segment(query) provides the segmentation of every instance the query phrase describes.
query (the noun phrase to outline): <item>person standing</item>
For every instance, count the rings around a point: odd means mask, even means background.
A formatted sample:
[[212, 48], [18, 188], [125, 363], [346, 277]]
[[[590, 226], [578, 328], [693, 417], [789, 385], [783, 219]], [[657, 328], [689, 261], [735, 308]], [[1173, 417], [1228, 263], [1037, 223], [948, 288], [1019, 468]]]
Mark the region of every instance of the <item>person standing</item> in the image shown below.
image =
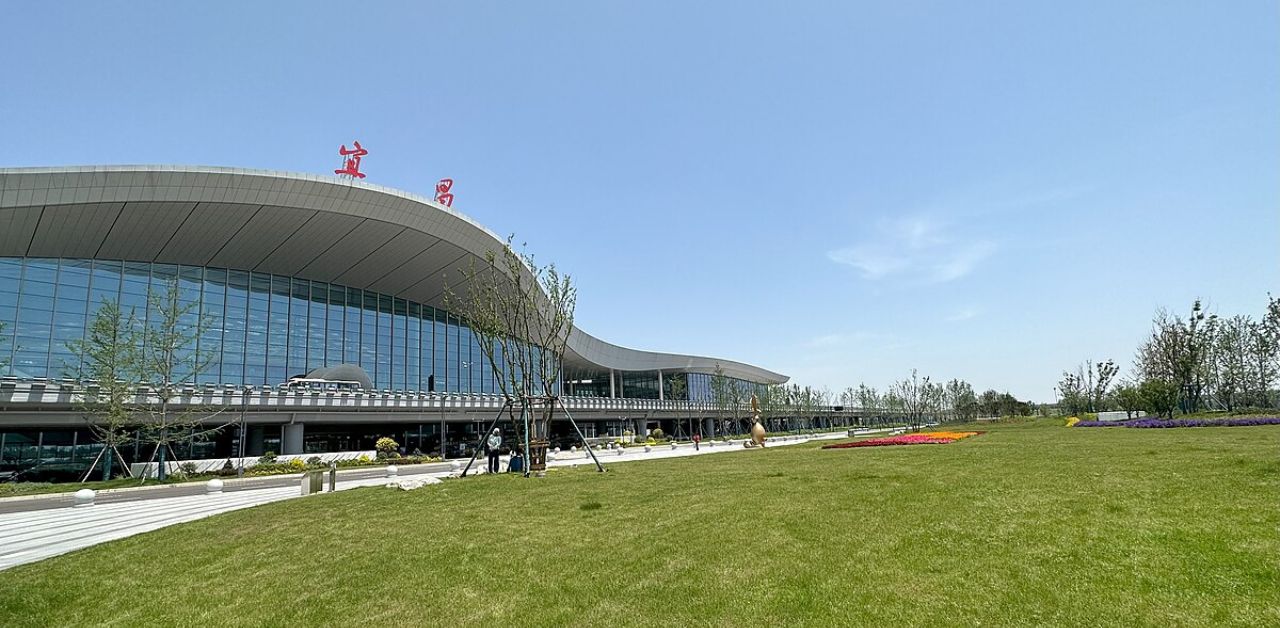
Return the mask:
[[500, 433], [500, 429], [495, 427], [486, 440], [485, 444], [486, 452], [488, 456], [488, 473], [499, 473], [499, 461], [502, 438]]

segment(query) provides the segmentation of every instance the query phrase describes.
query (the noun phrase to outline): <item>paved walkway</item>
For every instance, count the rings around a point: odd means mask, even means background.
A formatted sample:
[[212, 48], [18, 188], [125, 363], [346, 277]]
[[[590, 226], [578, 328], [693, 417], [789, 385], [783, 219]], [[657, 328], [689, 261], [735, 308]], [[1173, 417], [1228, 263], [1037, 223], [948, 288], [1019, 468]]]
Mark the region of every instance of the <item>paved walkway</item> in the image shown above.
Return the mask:
[[[71, 507], [71, 494], [0, 499], [0, 570], [105, 542], [230, 511], [301, 496], [299, 475], [288, 475], [226, 481], [223, 493], [207, 494], [204, 482], [133, 490], [101, 491], [92, 506]], [[728, 443], [704, 443], [696, 451], [692, 444], [683, 444], [674, 449], [669, 446], [655, 446], [647, 453], [641, 447], [618, 450], [597, 450], [597, 457], [604, 464], [745, 451], [741, 440]], [[390, 483], [383, 468], [346, 470], [339, 473], [337, 491]], [[455, 476], [464, 461], [399, 467], [398, 479]], [[816, 440], [844, 438], [846, 433], [842, 431], [812, 435], [771, 437], [769, 447], [799, 444]], [[548, 462], [549, 467], [589, 465], [593, 463], [585, 451], [556, 453]], [[482, 471], [484, 460], [478, 458], [469, 475]], [[886, 430], [861, 430], [870, 433]]]

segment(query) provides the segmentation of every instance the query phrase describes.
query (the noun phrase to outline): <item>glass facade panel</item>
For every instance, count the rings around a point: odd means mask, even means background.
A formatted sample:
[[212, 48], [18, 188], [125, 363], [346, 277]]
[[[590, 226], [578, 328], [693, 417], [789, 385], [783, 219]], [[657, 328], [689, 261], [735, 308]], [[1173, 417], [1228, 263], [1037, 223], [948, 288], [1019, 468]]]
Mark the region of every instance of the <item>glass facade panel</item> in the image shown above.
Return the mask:
[[[349, 287], [247, 271], [106, 260], [0, 258], [0, 373], [28, 377], [78, 377], [79, 362], [69, 345], [84, 336], [88, 322], [104, 300], [118, 299], [126, 316], [132, 308], [141, 323], [158, 315], [148, 304], [148, 292], [160, 293], [176, 281], [181, 306], [192, 308], [181, 321], [192, 328], [203, 321], [196, 350], [209, 361], [196, 377], [197, 383], [272, 386], [316, 368], [346, 363], [362, 366], [378, 389], [494, 394], [501, 390], [476, 336], [457, 316], [422, 304]], [[616, 372], [617, 396], [633, 398], [658, 398], [657, 372]], [[570, 394], [606, 396], [609, 390], [607, 373], [566, 374], [576, 381]], [[687, 374], [688, 399], [705, 402], [713, 400], [709, 373]], [[755, 384], [734, 380], [752, 392]], [[494, 352], [503, 370], [503, 356]]]

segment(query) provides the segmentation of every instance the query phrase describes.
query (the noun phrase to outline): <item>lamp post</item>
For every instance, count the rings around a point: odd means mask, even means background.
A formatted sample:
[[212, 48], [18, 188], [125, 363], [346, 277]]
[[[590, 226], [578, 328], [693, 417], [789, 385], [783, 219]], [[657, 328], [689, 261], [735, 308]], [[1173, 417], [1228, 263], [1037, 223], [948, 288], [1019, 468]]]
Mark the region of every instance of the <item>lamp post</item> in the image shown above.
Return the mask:
[[246, 415], [249, 391], [253, 388], [249, 385], [245, 385], [242, 390], [242, 402], [240, 416], [240, 426], [237, 474], [238, 479], [242, 479], [244, 472], [244, 462], [246, 431]]

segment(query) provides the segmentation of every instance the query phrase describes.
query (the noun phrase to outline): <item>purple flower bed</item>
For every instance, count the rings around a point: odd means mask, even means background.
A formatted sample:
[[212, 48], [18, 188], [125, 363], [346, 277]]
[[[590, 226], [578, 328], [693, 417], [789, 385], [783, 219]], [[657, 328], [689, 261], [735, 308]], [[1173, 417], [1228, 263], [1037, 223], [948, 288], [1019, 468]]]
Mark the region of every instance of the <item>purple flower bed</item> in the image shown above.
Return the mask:
[[1215, 419], [1173, 419], [1143, 418], [1112, 422], [1096, 421], [1081, 421], [1076, 423], [1074, 427], [1118, 427], [1141, 428], [1170, 428], [1193, 427], [1225, 427], [1275, 425], [1280, 425], [1280, 417], [1250, 417]]

